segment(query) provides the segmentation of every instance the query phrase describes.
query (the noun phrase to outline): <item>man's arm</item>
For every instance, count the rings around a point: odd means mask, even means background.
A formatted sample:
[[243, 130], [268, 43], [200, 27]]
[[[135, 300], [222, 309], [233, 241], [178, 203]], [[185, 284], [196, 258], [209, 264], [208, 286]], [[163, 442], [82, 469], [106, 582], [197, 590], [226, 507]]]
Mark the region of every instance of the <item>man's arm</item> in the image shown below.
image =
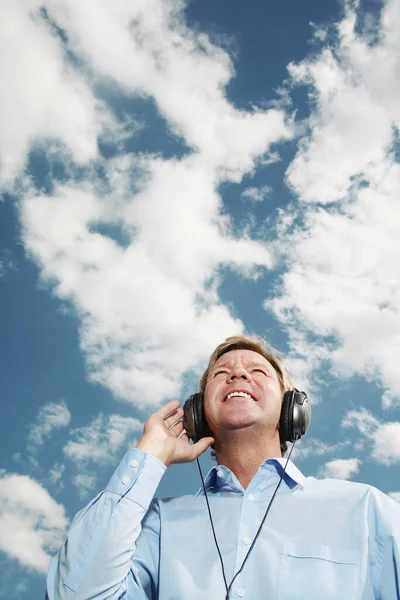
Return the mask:
[[[47, 579], [47, 592], [49, 600], [90, 599], [102, 600], [120, 598], [126, 590], [128, 583], [127, 579], [135, 549], [135, 543], [142, 530], [141, 523], [150, 505], [159, 482], [166, 468], [158, 459], [137, 449], [131, 448], [126, 454], [104, 491], [95, 498], [75, 517], [65, 543], [51, 564]], [[158, 550], [159, 523], [156, 504], [152, 509], [153, 514], [147, 520], [150, 524], [147, 528], [148, 543], [155, 548], [149, 550], [149, 559], [144, 570], [137, 564], [132, 571], [133, 578], [128, 584], [136, 589], [133, 597], [141, 600], [153, 596], [149, 591], [155, 587], [158, 569], [155, 554]]]
[[[65, 543], [51, 564], [47, 580], [47, 600], [114, 600], [125, 598], [129, 587], [129, 599], [141, 600], [156, 598], [158, 586], [158, 555], [160, 526], [156, 501], [148, 510], [162, 475], [169, 464], [189, 462], [198, 457], [214, 442], [213, 438], [204, 438], [192, 445], [183, 430], [182, 416], [183, 412], [178, 401], [172, 401], [150, 416], [144, 427], [144, 434], [135, 448], [130, 449], [124, 457], [105, 490], [76, 515]], [[140, 533], [146, 537], [143, 547], [147, 550], [144, 555], [135, 559], [135, 544]], [[146, 524], [142, 533], [142, 520], [146, 514]]]

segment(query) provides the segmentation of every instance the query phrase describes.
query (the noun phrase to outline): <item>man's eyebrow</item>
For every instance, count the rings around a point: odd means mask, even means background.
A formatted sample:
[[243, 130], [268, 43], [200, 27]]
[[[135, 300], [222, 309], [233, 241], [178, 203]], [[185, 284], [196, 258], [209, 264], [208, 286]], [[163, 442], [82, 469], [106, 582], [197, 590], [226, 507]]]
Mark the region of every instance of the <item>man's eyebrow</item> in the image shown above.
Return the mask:
[[255, 361], [251, 363], [249, 363], [249, 366], [254, 367], [258, 367], [263, 369], [272, 373], [273, 372], [275, 371], [274, 367], [269, 363], [263, 363]]
[[225, 368], [229, 365], [229, 361], [221, 364], [214, 364], [211, 369], [212, 370], [214, 370], [220, 368]]
[[[248, 363], [247, 362], [247, 366], [251, 366], [252, 367], [257, 366], [266, 369], [274, 370], [273, 366], [269, 363], [265, 363], [258, 361], [252, 361]], [[219, 368], [228, 368], [231, 361], [226, 361], [226, 362], [218, 364], [214, 364], [210, 371], [213, 371]]]

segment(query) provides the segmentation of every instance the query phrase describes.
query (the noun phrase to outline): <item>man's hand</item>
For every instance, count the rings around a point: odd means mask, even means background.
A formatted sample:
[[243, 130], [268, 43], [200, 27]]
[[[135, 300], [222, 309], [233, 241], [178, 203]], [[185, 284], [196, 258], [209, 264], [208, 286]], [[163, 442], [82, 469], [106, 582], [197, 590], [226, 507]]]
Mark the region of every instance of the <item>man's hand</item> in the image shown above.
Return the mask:
[[168, 467], [170, 464], [191, 462], [205, 452], [210, 445], [214, 443], [214, 438], [210, 437], [203, 438], [194, 444], [190, 444], [188, 436], [183, 432], [183, 422], [179, 420], [183, 417], [183, 409], [179, 407], [179, 400], [173, 400], [149, 417], [144, 426], [144, 434], [137, 444], [137, 448], [154, 456], [160, 460]]

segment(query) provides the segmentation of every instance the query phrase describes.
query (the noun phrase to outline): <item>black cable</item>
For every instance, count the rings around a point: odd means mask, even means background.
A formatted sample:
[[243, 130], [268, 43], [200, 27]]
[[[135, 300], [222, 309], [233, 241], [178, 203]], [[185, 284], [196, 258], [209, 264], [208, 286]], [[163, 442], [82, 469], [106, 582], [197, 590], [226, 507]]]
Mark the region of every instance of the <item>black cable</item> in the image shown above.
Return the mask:
[[208, 510], [209, 515], [211, 523], [213, 535], [221, 563], [222, 570], [225, 586], [228, 596], [229, 596], [228, 586], [225, 573], [224, 565], [222, 557], [217, 540], [210, 509], [208, 498], [203, 477], [200, 464], [197, 457], [197, 462], [204, 491]]
[[252, 543], [246, 555], [240, 568], [234, 576], [229, 586], [227, 584], [223, 560], [218, 544], [213, 523], [212, 517], [207, 494], [201, 469], [198, 458], [197, 462], [202, 482], [206, 500], [211, 524], [215, 542], [221, 563], [223, 576], [226, 590], [226, 595], [225, 600], [229, 600], [230, 591], [235, 580], [242, 571], [260, 533], [267, 516], [270, 508], [283, 479], [295, 442], [294, 442], [291, 448], [279, 481], [272, 496], [260, 525]]

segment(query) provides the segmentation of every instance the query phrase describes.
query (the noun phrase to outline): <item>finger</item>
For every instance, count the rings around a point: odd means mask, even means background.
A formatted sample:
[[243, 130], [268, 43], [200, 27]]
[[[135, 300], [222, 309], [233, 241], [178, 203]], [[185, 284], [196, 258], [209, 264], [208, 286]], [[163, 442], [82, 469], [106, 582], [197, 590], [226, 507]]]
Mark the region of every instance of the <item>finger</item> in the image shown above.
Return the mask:
[[168, 418], [164, 419], [164, 425], [169, 429], [175, 424], [181, 420], [183, 416], [183, 411], [181, 408], [177, 408]]
[[158, 414], [164, 419], [166, 419], [178, 408], [180, 403], [179, 400], [172, 400], [158, 410], [157, 413]]
[[171, 435], [172, 435], [178, 439], [180, 439], [183, 431], [184, 431], [184, 426], [182, 421], [180, 421], [174, 428], [170, 430]]
[[215, 442], [214, 438], [210, 437], [204, 437], [206, 438], [202, 438], [197, 442], [191, 446], [192, 450], [192, 454], [194, 458], [197, 458], [203, 453]]
[[173, 429], [180, 423], [182, 423], [182, 421], [180, 417], [179, 419], [175, 420], [172, 424], [167, 427], [169, 431]]

